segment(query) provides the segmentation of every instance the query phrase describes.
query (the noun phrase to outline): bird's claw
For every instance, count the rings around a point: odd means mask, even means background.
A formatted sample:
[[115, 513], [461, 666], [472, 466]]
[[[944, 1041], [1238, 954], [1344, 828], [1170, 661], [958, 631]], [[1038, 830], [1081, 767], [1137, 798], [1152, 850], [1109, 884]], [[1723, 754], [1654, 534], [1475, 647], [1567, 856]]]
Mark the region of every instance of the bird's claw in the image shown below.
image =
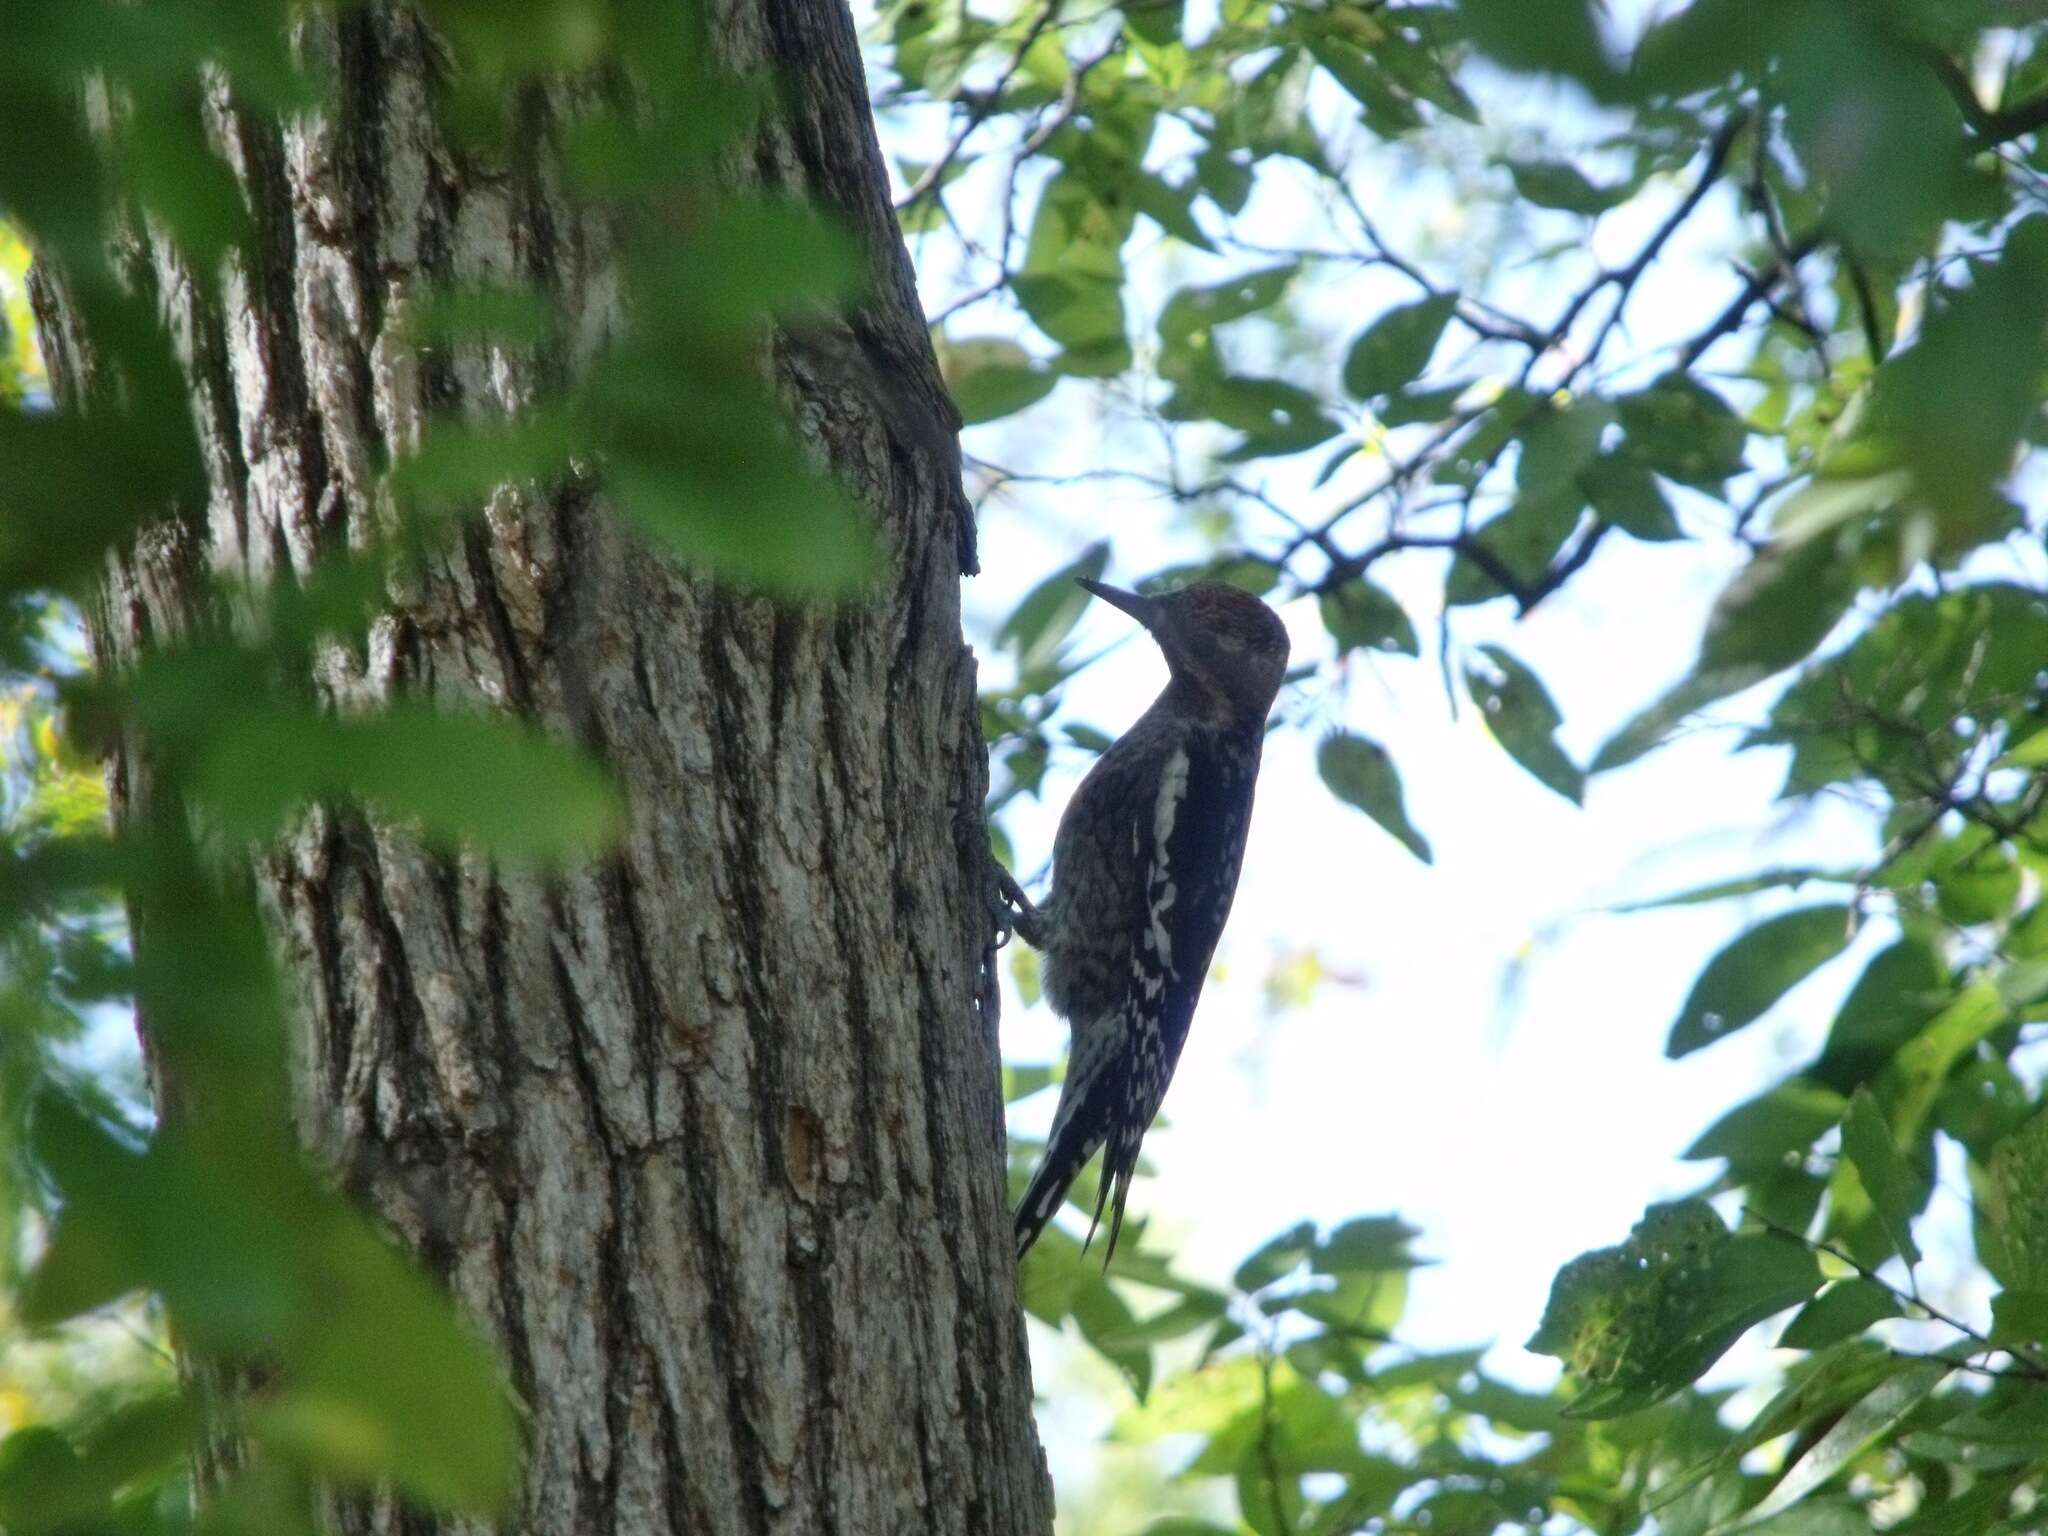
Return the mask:
[[989, 907], [995, 921], [996, 935], [994, 948], [1003, 948], [1035, 914], [1034, 905], [1010, 872], [998, 863], [994, 867], [993, 887], [989, 897]]

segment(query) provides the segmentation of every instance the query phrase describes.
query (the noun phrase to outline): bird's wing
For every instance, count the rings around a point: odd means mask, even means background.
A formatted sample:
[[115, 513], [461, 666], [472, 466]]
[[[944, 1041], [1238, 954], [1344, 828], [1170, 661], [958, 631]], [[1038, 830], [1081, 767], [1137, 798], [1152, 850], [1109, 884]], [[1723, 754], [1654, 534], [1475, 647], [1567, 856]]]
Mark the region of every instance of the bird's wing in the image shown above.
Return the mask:
[[1074, 1049], [1046, 1152], [1017, 1212], [1018, 1251], [1028, 1248], [1099, 1145], [1107, 1146], [1090, 1243], [1107, 1205], [1112, 1221], [1105, 1265], [1113, 1255], [1139, 1148], [1172, 1078], [1213, 953], [1229, 914], [1247, 833], [1259, 748], [1197, 734], [1166, 755], [1151, 793], [1131, 798], [1129, 821], [1134, 861], [1142, 861], [1146, 878], [1133, 887], [1137, 905], [1127, 919], [1137, 938], [1130, 948], [1130, 979], [1114, 1017], [1076, 1029]]

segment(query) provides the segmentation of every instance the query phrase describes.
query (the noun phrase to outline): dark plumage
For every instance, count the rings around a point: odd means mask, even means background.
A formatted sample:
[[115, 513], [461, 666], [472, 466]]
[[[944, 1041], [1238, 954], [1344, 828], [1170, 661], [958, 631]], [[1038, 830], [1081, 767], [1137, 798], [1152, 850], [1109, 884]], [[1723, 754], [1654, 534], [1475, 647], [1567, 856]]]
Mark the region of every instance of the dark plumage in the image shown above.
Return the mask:
[[1043, 952], [1043, 994], [1073, 1030], [1069, 1064], [1048, 1145], [1015, 1216], [1019, 1254], [1028, 1249], [1096, 1150], [1107, 1145], [1091, 1240], [1106, 1203], [1112, 1219], [1106, 1259], [1113, 1255], [1139, 1148], [1171, 1079], [1234, 894], [1248, 828], [1265, 722], [1285, 672], [1288, 643], [1278, 616], [1250, 593], [1212, 582], [1153, 598], [1086, 581], [1082, 585], [1143, 623], [1164, 652], [1172, 676], [1164, 692], [1087, 774], [1063, 815], [1055, 842], [1051, 895], [1036, 909], [1010, 885], [1018, 934]]

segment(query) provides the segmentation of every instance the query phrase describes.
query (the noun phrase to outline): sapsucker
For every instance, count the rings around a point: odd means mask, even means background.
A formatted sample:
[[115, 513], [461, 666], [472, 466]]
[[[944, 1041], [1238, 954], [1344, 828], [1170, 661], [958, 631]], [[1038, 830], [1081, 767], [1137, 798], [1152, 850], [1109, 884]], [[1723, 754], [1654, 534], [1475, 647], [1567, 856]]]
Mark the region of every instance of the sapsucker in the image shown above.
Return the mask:
[[1143, 623], [1165, 655], [1171, 680], [1156, 701], [1097, 761], [1065, 810], [1056, 835], [1050, 896], [1036, 908], [1011, 879], [1002, 890], [1017, 934], [1042, 952], [1042, 994], [1072, 1029], [1069, 1063], [1048, 1143], [1014, 1218], [1020, 1258], [1055, 1213], [1071, 1183], [1100, 1147], [1107, 1146], [1089, 1242], [1107, 1204], [1112, 1221], [1104, 1263], [1113, 1255], [1140, 1146], [1175, 1070], [1210, 962], [1230, 910], [1243, 855], [1267, 716], [1284, 676], [1289, 646], [1282, 622], [1262, 601], [1238, 589], [1210, 582], [1150, 597], [1082, 579], [1081, 586]]

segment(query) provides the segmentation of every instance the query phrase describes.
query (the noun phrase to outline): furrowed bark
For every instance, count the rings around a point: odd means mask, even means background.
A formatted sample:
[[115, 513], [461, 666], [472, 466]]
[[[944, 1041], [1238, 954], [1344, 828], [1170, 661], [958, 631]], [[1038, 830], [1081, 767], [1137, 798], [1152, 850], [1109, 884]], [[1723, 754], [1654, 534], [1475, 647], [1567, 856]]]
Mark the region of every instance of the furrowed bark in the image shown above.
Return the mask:
[[[395, 829], [345, 810], [317, 810], [253, 869], [297, 998], [293, 1094], [304, 1143], [429, 1266], [500, 1344], [531, 1420], [522, 1528], [538, 1532], [1043, 1533], [1051, 1523], [1010, 1256], [980, 809], [986, 772], [957, 580], [972, 560], [954, 433], [882, 178], [851, 22], [839, 0], [733, 0], [711, 23], [727, 64], [783, 80], [784, 102], [731, 179], [805, 197], [853, 227], [869, 255], [870, 295], [847, 319], [775, 336], [772, 379], [803, 440], [872, 514], [890, 556], [880, 588], [836, 614], [797, 614], [719, 592], [640, 547], [607, 515], [600, 490], [501, 488], [463, 540], [395, 593], [365, 652], [324, 651], [314, 684], [340, 709], [407, 695], [520, 714], [602, 753], [631, 793], [630, 828], [615, 858], [550, 877], [432, 854]], [[482, 167], [452, 146], [434, 116], [437, 45], [405, 11], [373, 6], [306, 31], [335, 88], [319, 117], [279, 124], [212, 86], [209, 119], [244, 189], [259, 237], [214, 304], [166, 246], [139, 249], [137, 265], [179, 343], [209, 471], [210, 502], [118, 558], [91, 629], [100, 666], [124, 667], [187, 620], [210, 568], [261, 583], [311, 570], [379, 527], [378, 468], [415, 447], [430, 413], [502, 416], [532, 399], [543, 368], [581, 369], [621, 324], [609, 229], [559, 196], [551, 157], [569, 93], [535, 86], [514, 103], [510, 162]], [[443, 284], [539, 285], [565, 308], [567, 347], [543, 361], [478, 343], [423, 354], [403, 334], [409, 306]], [[91, 389], [89, 347], [49, 277], [35, 287], [59, 401], [75, 407]], [[433, 1523], [386, 1500], [347, 1499], [330, 1511], [337, 1531], [420, 1533]], [[129, 743], [110, 766], [117, 818], [147, 800], [147, 755]]]

